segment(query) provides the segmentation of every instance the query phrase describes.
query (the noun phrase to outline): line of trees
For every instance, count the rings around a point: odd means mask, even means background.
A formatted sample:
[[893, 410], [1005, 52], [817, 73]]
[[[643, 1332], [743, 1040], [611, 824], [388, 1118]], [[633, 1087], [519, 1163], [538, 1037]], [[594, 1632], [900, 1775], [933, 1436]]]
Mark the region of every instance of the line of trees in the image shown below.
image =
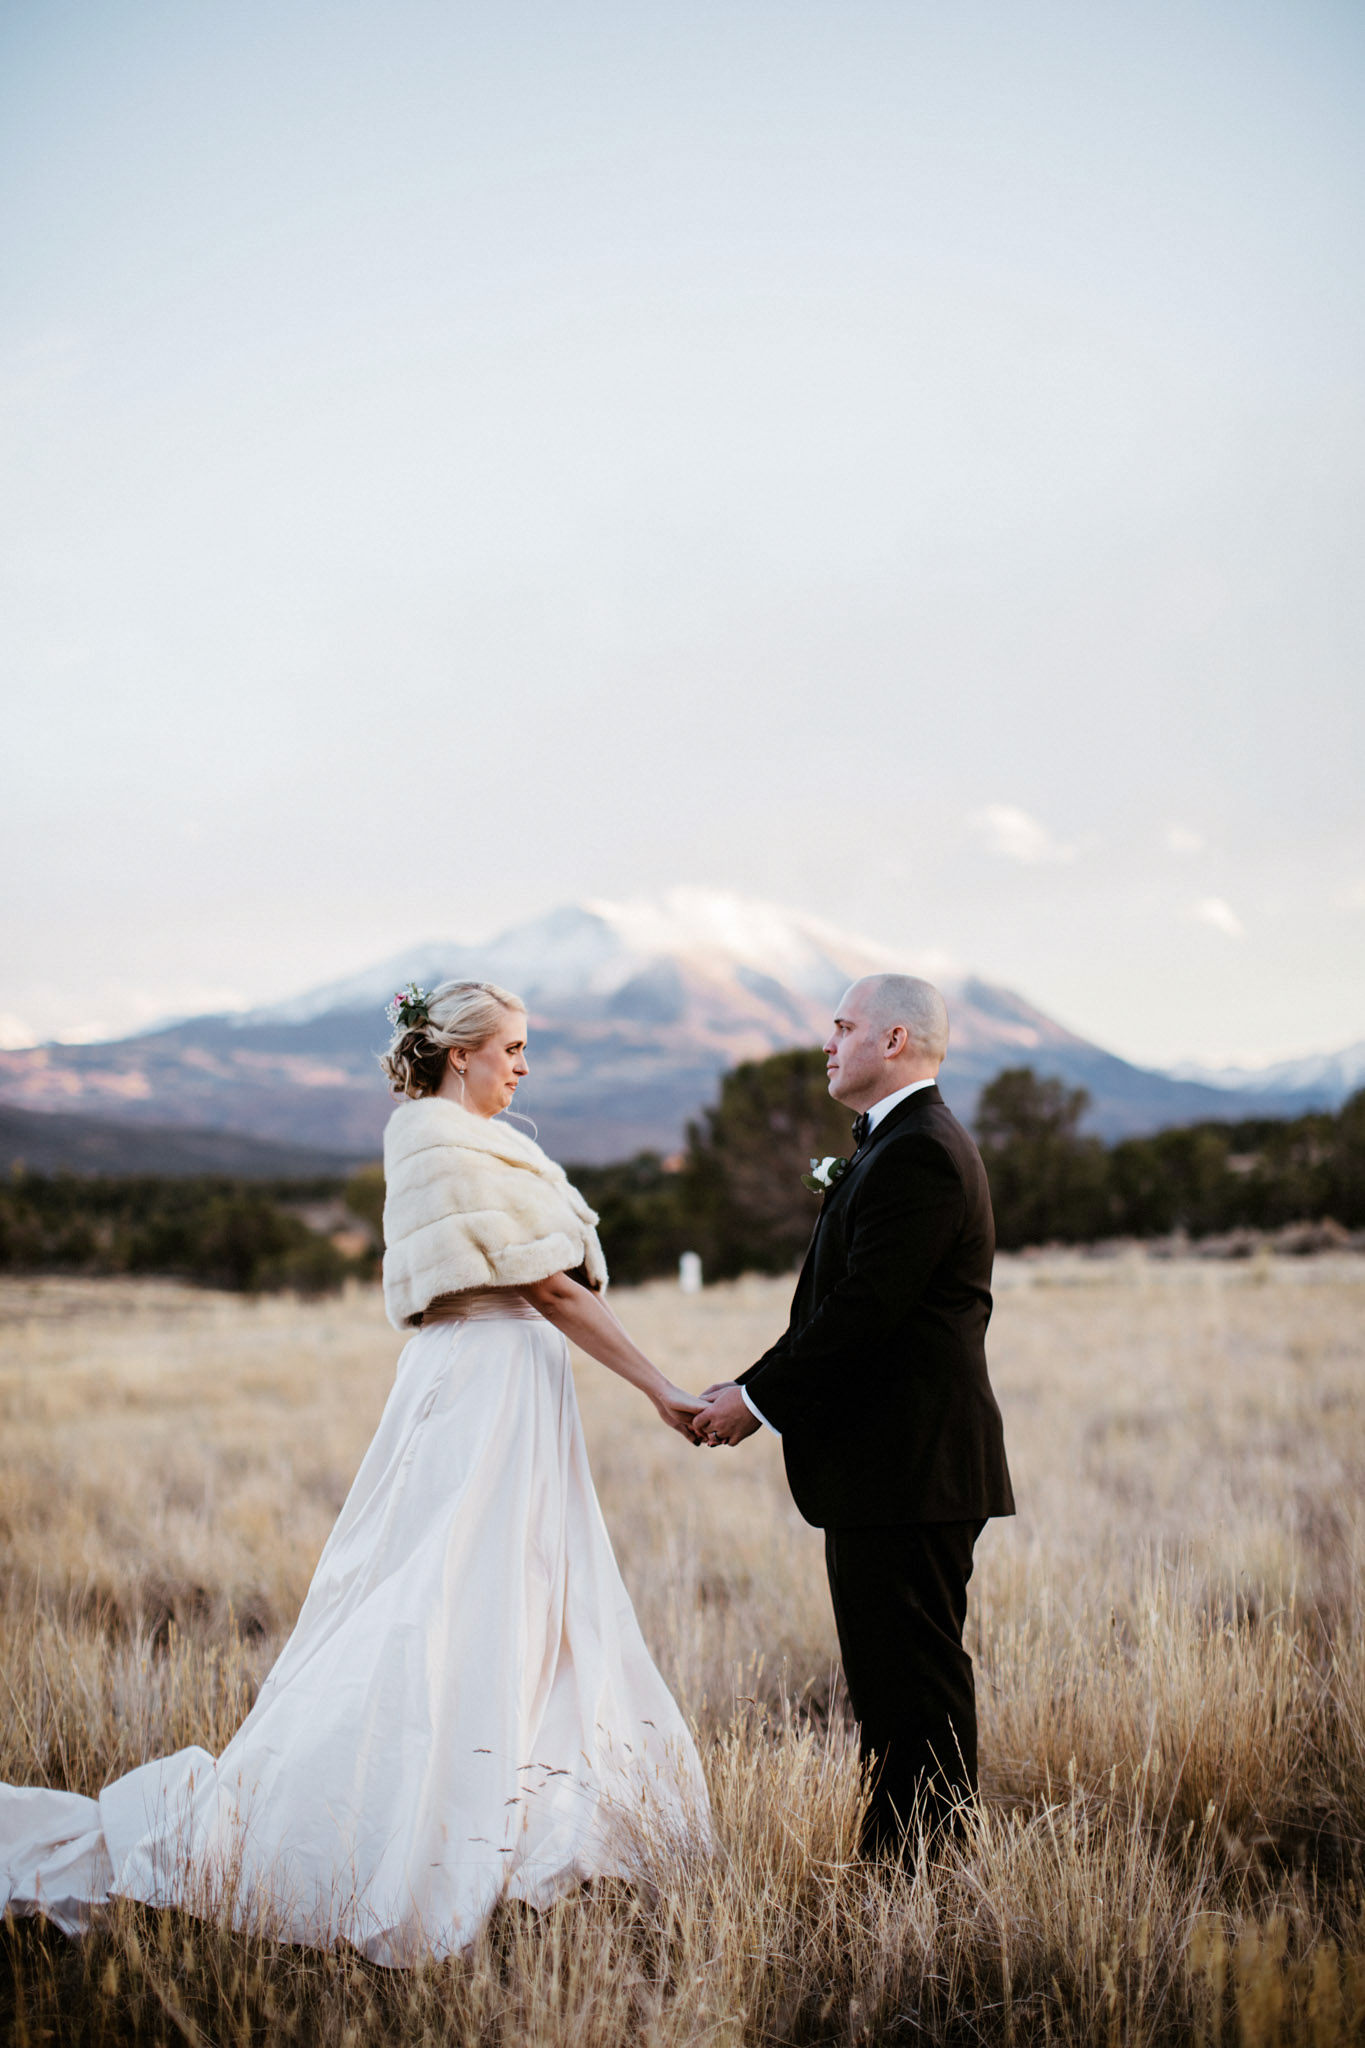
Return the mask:
[[1085, 1092], [1024, 1067], [1003, 1072], [981, 1093], [975, 1131], [990, 1177], [999, 1243], [1007, 1249], [1049, 1241], [1080, 1242], [1115, 1236], [1152, 1237], [1182, 1232], [1196, 1238], [1244, 1229], [1270, 1231], [1300, 1222], [1329, 1218], [1349, 1230], [1365, 1228], [1365, 1089], [1357, 1093], [1337, 1112], [1315, 1112], [1296, 1118], [1205, 1122], [1105, 1144], [1079, 1131], [1089, 1098]]
[[184, 1177], [44, 1175], [17, 1169], [0, 1188], [0, 1272], [64, 1271], [96, 1275], [167, 1275], [234, 1291], [257, 1292], [288, 1289], [310, 1296], [335, 1291], [349, 1276], [370, 1277], [378, 1270], [364, 1187], [357, 1190], [360, 1207], [350, 1209], [349, 1184], [334, 1180], [263, 1182], [208, 1175]]
[[[1201, 1123], [1107, 1145], [1082, 1131], [1087, 1094], [1022, 1066], [999, 1074], [979, 1097], [975, 1130], [989, 1174], [1001, 1248], [1187, 1233], [1195, 1238], [1244, 1229], [1267, 1230], [1327, 1217], [1349, 1230], [1365, 1229], [1365, 1089], [1338, 1111], [1291, 1119]], [[0, 1271], [174, 1275], [207, 1285], [251, 1292], [284, 1288], [315, 1295], [377, 1272], [383, 1197], [383, 1171], [376, 1165], [342, 1180], [265, 1183], [228, 1178], [82, 1177], [17, 1172], [0, 1189]], [[819, 1203], [801, 1182], [812, 1158], [851, 1150], [848, 1113], [828, 1097], [823, 1053], [798, 1049], [739, 1066], [723, 1078], [717, 1101], [692, 1124], [679, 1161], [647, 1152], [615, 1165], [570, 1167], [570, 1174], [601, 1216], [601, 1234], [614, 1278], [627, 1283], [674, 1271], [682, 1250], [698, 1251], [709, 1279], [788, 1270], [804, 1255]]]
[[[1025, 1066], [1001, 1072], [980, 1095], [974, 1128], [991, 1182], [999, 1245], [1006, 1250], [1049, 1242], [1076, 1243], [1115, 1237], [1206, 1236], [1242, 1229], [1268, 1230], [1325, 1217], [1350, 1230], [1365, 1228], [1365, 1089], [1335, 1113], [1313, 1113], [1296, 1119], [1207, 1122], [1107, 1144], [1081, 1130], [1089, 1095]], [[802, 1257], [818, 1202], [800, 1183], [811, 1157], [850, 1150], [848, 1113], [829, 1100], [823, 1054], [798, 1050], [740, 1066], [724, 1078], [718, 1102], [691, 1129], [679, 1172], [668, 1173], [655, 1155], [644, 1154], [622, 1166], [576, 1169], [578, 1183], [600, 1212], [608, 1261], [619, 1280], [641, 1279], [670, 1269], [682, 1248], [698, 1250], [710, 1278], [730, 1277], [746, 1270], [785, 1271]]]

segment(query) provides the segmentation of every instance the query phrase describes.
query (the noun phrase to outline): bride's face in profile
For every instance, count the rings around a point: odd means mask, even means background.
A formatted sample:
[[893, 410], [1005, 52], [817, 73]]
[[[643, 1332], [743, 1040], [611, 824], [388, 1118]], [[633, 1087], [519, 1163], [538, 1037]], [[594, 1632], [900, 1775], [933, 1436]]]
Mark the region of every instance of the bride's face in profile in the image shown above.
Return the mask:
[[456, 1050], [449, 1055], [446, 1073], [439, 1094], [488, 1119], [510, 1106], [520, 1080], [530, 1072], [526, 1058], [526, 1017], [520, 1010], [505, 1010], [499, 1027], [482, 1045], [470, 1051]]

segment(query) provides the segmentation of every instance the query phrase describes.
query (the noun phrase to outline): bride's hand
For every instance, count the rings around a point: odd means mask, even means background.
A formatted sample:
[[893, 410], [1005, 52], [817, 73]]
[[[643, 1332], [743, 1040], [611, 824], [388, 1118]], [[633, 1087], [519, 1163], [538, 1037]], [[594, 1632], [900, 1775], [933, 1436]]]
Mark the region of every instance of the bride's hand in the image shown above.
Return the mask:
[[655, 1398], [656, 1408], [664, 1421], [694, 1445], [697, 1441], [691, 1427], [692, 1419], [705, 1405], [701, 1398], [682, 1389], [671, 1383], [667, 1383]]

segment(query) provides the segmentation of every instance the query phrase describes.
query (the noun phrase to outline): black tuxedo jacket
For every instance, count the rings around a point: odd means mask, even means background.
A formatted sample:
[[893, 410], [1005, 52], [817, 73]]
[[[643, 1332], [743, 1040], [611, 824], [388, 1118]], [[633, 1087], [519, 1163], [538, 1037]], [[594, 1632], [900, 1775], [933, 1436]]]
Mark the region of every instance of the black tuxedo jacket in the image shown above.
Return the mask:
[[994, 1241], [993, 1217], [984, 1166], [970, 1137], [933, 1086], [915, 1092], [885, 1117], [826, 1196], [797, 1285], [788, 1330], [740, 1379], [760, 1411], [782, 1434], [787, 1473], [796, 1504], [807, 1521], [825, 1528], [981, 1519], [1015, 1512], [1001, 1418], [988, 1378], [985, 1350]]

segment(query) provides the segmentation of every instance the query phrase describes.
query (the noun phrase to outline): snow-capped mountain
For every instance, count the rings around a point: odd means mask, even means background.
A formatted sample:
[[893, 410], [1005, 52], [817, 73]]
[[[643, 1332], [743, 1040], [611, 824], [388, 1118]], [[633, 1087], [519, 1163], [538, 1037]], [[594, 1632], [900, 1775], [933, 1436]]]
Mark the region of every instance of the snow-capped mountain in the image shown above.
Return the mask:
[[679, 889], [656, 900], [570, 904], [480, 943], [419, 944], [350, 976], [264, 1009], [190, 1019], [119, 1041], [0, 1052], [0, 1101], [147, 1124], [199, 1126], [334, 1151], [374, 1154], [390, 1106], [375, 1056], [387, 1038], [383, 1009], [394, 989], [414, 979], [427, 988], [452, 975], [496, 981], [522, 995], [529, 1008], [531, 1077], [517, 1098], [553, 1154], [569, 1160], [613, 1160], [645, 1147], [672, 1150], [729, 1066], [787, 1046], [819, 1043], [842, 988], [861, 973], [895, 967], [937, 980], [948, 999], [954, 1036], [941, 1082], [951, 1104], [970, 1119], [981, 1085], [1006, 1065], [1028, 1064], [1090, 1090], [1092, 1128], [1110, 1136], [1208, 1116], [1286, 1112], [1307, 1105], [1304, 1093], [1248, 1086], [1231, 1101], [1226, 1088], [1137, 1068], [1079, 1037], [1016, 994], [934, 957], [904, 953], [809, 917], [730, 894]]
[[1282, 1092], [1315, 1096], [1328, 1106], [1334, 1106], [1365, 1085], [1365, 1039], [1333, 1053], [1308, 1055], [1257, 1068], [1235, 1067], [1210, 1068], [1186, 1062], [1173, 1070], [1177, 1077], [1191, 1079], [1229, 1092]]
[[[562, 907], [482, 943], [455, 941], [429, 943], [391, 957], [357, 974], [274, 1005], [241, 1014], [240, 1023], [303, 1022], [337, 1009], [382, 1008], [396, 988], [413, 979], [425, 988], [460, 974], [495, 981], [520, 993], [527, 1002], [557, 1014], [588, 1012], [614, 1004], [642, 975], [656, 988], [662, 963], [720, 989], [728, 982], [768, 984], [826, 1006], [853, 975], [895, 965], [900, 957], [875, 942], [845, 934], [817, 920], [728, 894], [680, 888], [660, 898], [618, 903], [595, 901]], [[943, 961], [926, 959], [922, 970], [942, 969]]]

